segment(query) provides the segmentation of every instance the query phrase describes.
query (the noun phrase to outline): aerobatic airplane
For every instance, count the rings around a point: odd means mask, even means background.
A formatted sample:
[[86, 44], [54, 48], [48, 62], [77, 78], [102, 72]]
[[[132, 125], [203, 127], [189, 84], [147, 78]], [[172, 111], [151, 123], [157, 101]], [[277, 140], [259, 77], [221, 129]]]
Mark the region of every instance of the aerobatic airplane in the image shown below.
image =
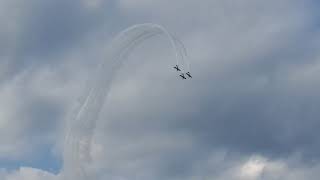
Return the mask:
[[189, 78], [192, 78], [191, 74], [189, 73], [191, 72], [188, 72], [186, 73]]
[[180, 77], [183, 79], [187, 79], [186, 78], [184, 74], [183, 72], [181, 75], [180, 73]]
[[178, 71], [181, 71], [178, 66], [177, 64], [176, 66], [173, 67]]

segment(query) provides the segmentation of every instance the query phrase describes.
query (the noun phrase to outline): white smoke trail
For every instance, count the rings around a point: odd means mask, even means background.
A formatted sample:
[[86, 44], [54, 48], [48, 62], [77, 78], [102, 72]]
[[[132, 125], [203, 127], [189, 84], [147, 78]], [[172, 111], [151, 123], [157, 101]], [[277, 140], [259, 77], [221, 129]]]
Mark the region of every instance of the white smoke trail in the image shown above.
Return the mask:
[[117, 71], [126, 59], [126, 57], [132, 50], [134, 48], [141, 43], [150, 38], [157, 35], [162, 35], [169, 40], [175, 54], [176, 64], [179, 65], [185, 64], [186, 51], [184, 46], [179, 40], [168, 33], [168, 31], [161, 26], [154, 24], [142, 24], [133, 26], [122, 32], [114, 39], [107, 50], [105, 60], [100, 65], [96, 73], [88, 84], [86, 93], [83, 97], [77, 110], [71, 115], [70, 119], [67, 123], [63, 157], [64, 163], [63, 171], [62, 173], [64, 180], [89, 180], [87, 168], [91, 161], [90, 152], [91, 142], [97, 120], [100, 112], [110, 88], [111, 83]]

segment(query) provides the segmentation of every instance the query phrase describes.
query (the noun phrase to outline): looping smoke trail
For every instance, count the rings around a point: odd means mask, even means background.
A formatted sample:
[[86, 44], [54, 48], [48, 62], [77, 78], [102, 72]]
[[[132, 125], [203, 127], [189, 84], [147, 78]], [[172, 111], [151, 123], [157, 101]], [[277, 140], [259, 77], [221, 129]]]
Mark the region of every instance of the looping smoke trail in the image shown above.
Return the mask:
[[63, 156], [64, 164], [62, 175], [64, 180], [88, 180], [89, 177], [87, 169], [91, 161], [90, 152], [92, 137], [95, 129], [95, 125], [104, 102], [105, 98], [109, 92], [111, 83], [117, 71], [126, 59], [127, 55], [138, 45], [148, 39], [157, 35], [162, 35], [168, 39], [174, 51], [177, 65], [182, 65], [181, 63], [186, 64], [185, 59], [187, 55], [184, 45], [178, 39], [174, 37], [163, 27], [155, 24], [139, 24], [131, 27], [121, 32], [112, 42], [106, 52], [106, 60], [101, 63], [96, 73], [88, 84], [86, 93], [83, 97], [78, 108], [71, 115], [70, 119], [67, 123], [65, 140]]

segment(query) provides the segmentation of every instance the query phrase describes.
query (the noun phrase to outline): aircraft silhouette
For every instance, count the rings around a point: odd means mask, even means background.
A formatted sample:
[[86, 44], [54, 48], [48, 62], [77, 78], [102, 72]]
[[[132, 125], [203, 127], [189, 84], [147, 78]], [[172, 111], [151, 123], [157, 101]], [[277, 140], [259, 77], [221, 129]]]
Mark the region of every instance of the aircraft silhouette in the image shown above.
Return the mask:
[[181, 71], [178, 66], [177, 64], [176, 66], [173, 67], [178, 71]]
[[180, 77], [183, 79], [187, 79], [186, 78], [184, 74], [183, 72], [181, 75], [180, 73]]
[[191, 74], [189, 73], [191, 72], [188, 72], [186, 73], [189, 78], [192, 78]]
[[[191, 73], [189, 72], [185, 73], [181, 73], [179, 76], [183, 79], [187, 79], [185, 75], [185, 74], [189, 77], [187, 78], [192, 78]], [[178, 71], [182, 71], [181, 70], [178, 66], [179, 65], [174, 65], [176, 66], [172, 67]]]

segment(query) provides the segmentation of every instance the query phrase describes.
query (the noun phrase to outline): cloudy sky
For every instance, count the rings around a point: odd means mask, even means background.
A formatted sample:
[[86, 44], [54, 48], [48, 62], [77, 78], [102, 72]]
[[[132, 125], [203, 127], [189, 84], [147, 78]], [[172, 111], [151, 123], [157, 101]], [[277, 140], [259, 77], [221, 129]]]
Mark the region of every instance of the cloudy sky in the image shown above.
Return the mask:
[[270, 0], [266, 1], [248, 0], [235, 1], [229, 0], [53, 0], [0, 0], [0, 180], [59, 180], [63, 164], [62, 155], [65, 121], [85, 89], [86, 82], [102, 60], [107, 46], [117, 33], [135, 24], [150, 22], [163, 25], [186, 45], [194, 79], [182, 82], [172, 68], [175, 62], [173, 53], [165, 39], [156, 37], [147, 41], [132, 52], [115, 79], [98, 122], [92, 147], [93, 166], [99, 179], [122, 180], [191, 180], [195, 179], [222, 180], [316, 180], [320, 175], [320, 142], [319, 138], [320, 118], [320, 83], [317, 79], [320, 74], [320, 35], [318, 2], [313, 0]]

